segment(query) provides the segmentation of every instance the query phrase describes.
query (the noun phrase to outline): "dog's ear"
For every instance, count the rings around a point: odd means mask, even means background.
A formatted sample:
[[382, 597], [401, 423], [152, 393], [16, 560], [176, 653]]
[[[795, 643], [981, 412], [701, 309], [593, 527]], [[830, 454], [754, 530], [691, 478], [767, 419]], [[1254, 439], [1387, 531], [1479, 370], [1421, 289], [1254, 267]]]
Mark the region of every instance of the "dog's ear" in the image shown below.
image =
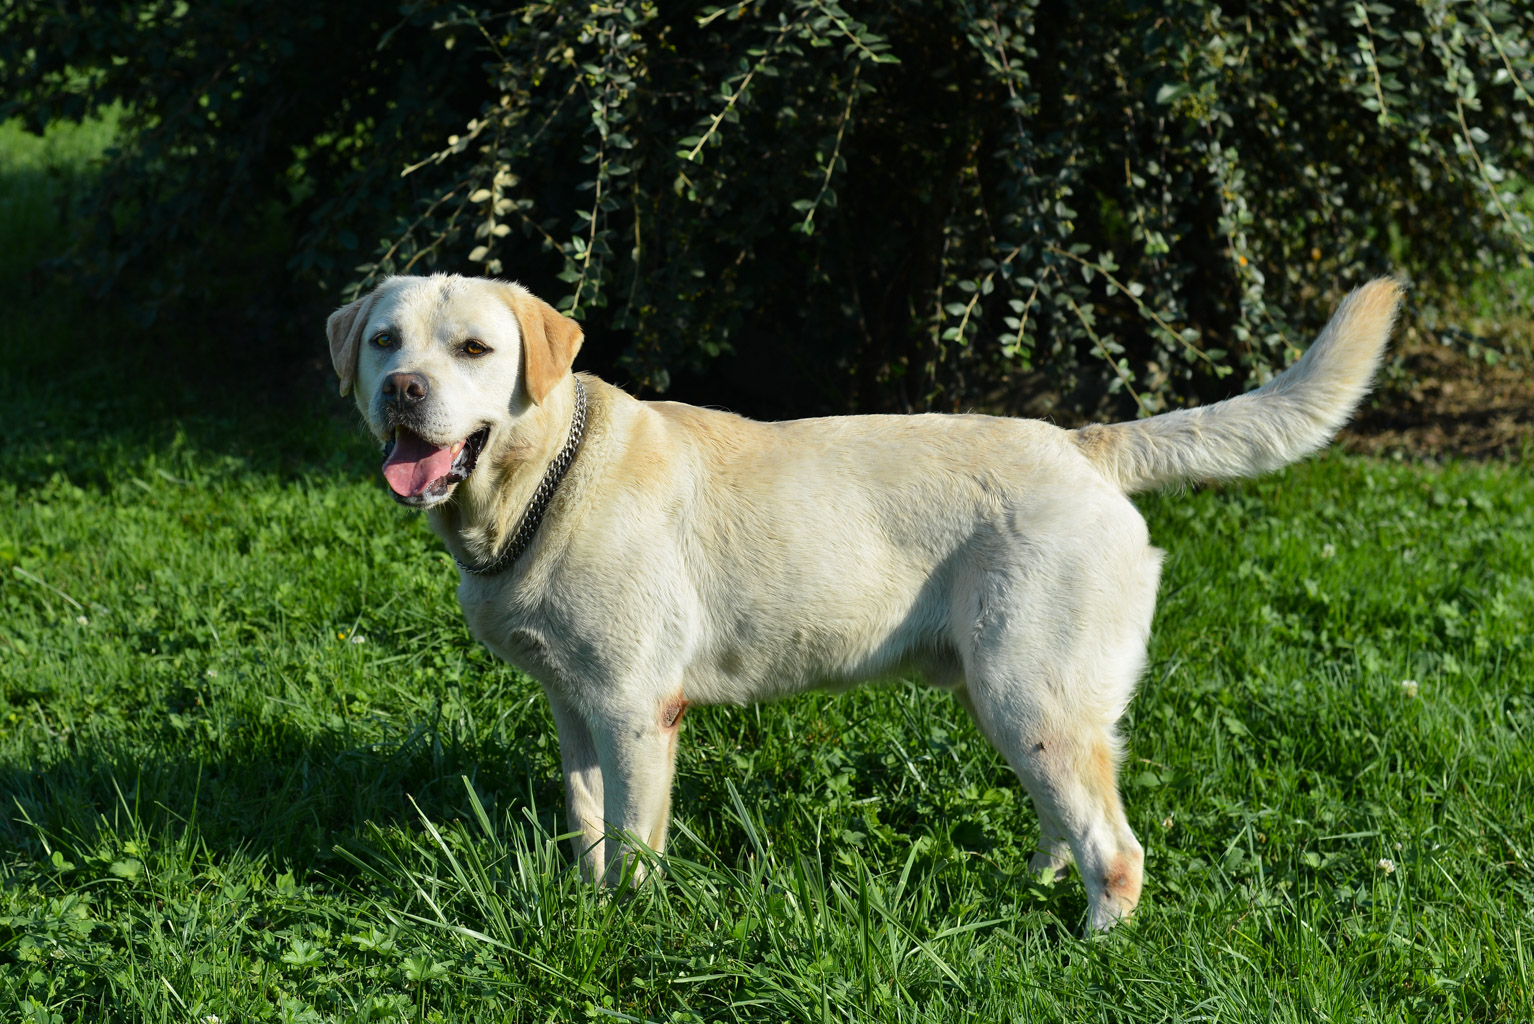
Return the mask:
[[532, 400], [539, 405], [569, 370], [583, 341], [583, 332], [579, 324], [561, 313], [517, 284], [506, 283], [504, 294], [518, 322], [522, 338], [523, 368], [525, 385]]
[[362, 333], [366, 325], [367, 313], [375, 293], [370, 293], [333, 312], [327, 319], [327, 331], [333, 367], [340, 381], [339, 392], [343, 397], [348, 394], [355, 378]]

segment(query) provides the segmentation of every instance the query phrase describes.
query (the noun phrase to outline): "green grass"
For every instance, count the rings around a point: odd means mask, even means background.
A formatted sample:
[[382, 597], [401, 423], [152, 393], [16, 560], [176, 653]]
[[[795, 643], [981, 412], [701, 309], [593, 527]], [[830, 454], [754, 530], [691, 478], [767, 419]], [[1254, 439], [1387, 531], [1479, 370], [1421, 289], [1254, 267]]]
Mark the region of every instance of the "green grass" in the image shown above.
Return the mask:
[[1040, 887], [1024, 869], [1037, 835], [1022, 789], [949, 698], [911, 683], [744, 710], [694, 709], [685, 723], [667, 880], [622, 900], [580, 885], [565, 851], [556, 736], [537, 688], [471, 642], [452, 597], [455, 571], [421, 522], [388, 502], [376, 480], [376, 455], [336, 398], [315, 393], [313, 417], [172, 388], [121, 385], [153, 370], [99, 341], [129, 328], [50, 284], [4, 279], [0, 296], [15, 313], [0, 348], [0, 401], [13, 427], [0, 444], [0, 1021], [542, 1021], [1527, 1020], [1534, 1016], [1534, 745], [1534, 583], [1534, 479], [1518, 465], [1414, 467], [1329, 456], [1243, 487], [1159, 496], [1141, 502], [1168, 559], [1148, 672], [1127, 720], [1126, 803], [1147, 852], [1148, 886], [1139, 916], [1103, 939], [1079, 938], [1086, 907], [1079, 881]]

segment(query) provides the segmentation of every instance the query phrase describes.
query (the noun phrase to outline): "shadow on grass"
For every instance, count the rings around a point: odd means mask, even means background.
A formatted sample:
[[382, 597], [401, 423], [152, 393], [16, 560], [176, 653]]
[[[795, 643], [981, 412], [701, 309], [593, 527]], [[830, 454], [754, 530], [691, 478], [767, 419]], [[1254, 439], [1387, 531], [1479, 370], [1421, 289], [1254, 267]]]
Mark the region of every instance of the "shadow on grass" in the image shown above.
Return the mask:
[[[480, 832], [464, 779], [472, 785], [503, 845], [529, 848], [568, 831], [554, 737], [526, 727], [494, 739], [465, 740], [444, 719], [400, 725], [401, 736], [363, 742], [343, 730], [300, 730], [282, 719], [254, 728], [213, 731], [180, 749], [177, 728], [168, 725], [152, 745], [75, 737], [69, 751], [40, 766], [0, 760], [0, 799], [11, 811], [0, 820], [0, 843], [14, 851], [15, 863], [32, 861], [31, 877], [57, 872], [63, 885], [76, 889], [96, 878], [110, 882], [113, 863], [133, 855], [152, 872], [238, 872], [240, 862], [293, 873], [306, 885], [339, 892], [385, 880], [407, 902], [414, 897], [404, 880], [376, 874], [389, 862], [423, 871], [411, 845], [435, 846], [426, 828], [447, 833], [459, 821], [471, 836]], [[969, 806], [956, 779], [936, 780], [934, 794], [903, 789], [872, 738], [847, 750], [846, 766], [856, 768], [854, 796], [819, 806], [817, 781], [790, 770], [737, 780], [717, 765], [699, 764], [681, 772], [675, 794], [683, 826], [673, 836], [673, 851], [718, 880], [744, 885], [757, 836], [765, 837], [783, 872], [800, 856], [819, 863], [822, 876], [846, 879], [857, 874], [848, 857], [942, 877], [985, 905], [1013, 907], [1052, 941], [1067, 937], [1086, 911], [1079, 880], [1041, 887], [1024, 870], [1034, 834], [1025, 797], [1007, 806], [1008, 825], [999, 825], [996, 807]], [[898, 831], [885, 840], [857, 837], [871, 796], [878, 802], [878, 820]], [[560, 842], [555, 870], [574, 870], [568, 843]], [[932, 893], [939, 903], [958, 896]]]
[[176, 728], [169, 726], [152, 750], [117, 739], [73, 739], [71, 752], [43, 764], [0, 762], [0, 799], [9, 811], [0, 822], [0, 841], [22, 855], [46, 864], [55, 849], [73, 863], [119, 855], [128, 840], [152, 847], [178, 844], [188, 837], [218, 865], [234, 855], [256, 857], [281, 868], [349, 874], [333, 848], [369, 842], [377, 828], [419, 829], [423, 815], [435, 822], [470, 817], [463, 779], [470, 779], [485, 806], [511, 812], [521, 821], [523, 808], [537, 808], [541, 827], [557, 835], [563, 799], [559, 776], [531, 763], [530, 744], [478, 745], [465, 743], [443, 722], [413, 724], [403, 736], [365, 743], [342, 731], [305, 732], [279, 720], [211, 739], [208, 750], [193, 742], [178, 751]]

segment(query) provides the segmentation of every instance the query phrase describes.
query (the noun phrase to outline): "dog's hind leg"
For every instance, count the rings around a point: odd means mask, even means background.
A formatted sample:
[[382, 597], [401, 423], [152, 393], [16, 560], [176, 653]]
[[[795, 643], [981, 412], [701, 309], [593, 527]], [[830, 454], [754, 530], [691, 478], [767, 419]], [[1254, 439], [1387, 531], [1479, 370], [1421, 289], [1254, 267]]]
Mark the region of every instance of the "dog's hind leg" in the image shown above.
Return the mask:
[[1139, 900], [1143, 876], [1143, 850], [1129, 826], [1117, 788], [1118, 745], [1110, 727], [1082, 722], [1046, 721], [1019, 730], [981, 706], [974, 713], [985, 734], [1013, 768], [1028, 791], [1041, 823], [1041, 844], [1030, 862], [1030, 872], [1057, 880], [1073, 856], [1090, 904], [1088, 928], [1095, 931], [1108, 928], [1132, 914]]
[[1120, 749], [1114, 726], [1128, 704], [1144, 662], [1160, 560], [1160, 553], [1149, 547], [1136, 517], [1127, 524], [1108, 521], [1089, 533], [1091, 544], [1056, 546], [1030, 561], [994, 559], [990, 570], [965, 579], [969, 593], [955, 603], [954, 636], [961, 653], [972, 712], [983, 733], [1007, 760], [1027, 788], [1040, 818], [1044, 841], [1029, 865], [1040, 873], [1065, 866], [1059, 838], [1065, 838], [1090, 900], [1089, 928], [1106, 929], [1133, 913], [1141, 894], [1144, 854], [1129, 826], [1116, 784]]
[[[1072, 860], [1072, 852], [1066, 831], [1055, 815], [1051, 804], [1034, 799], [1034, 810], [1040, 826], [1040, 838], [1029, 864], [1030, 874], [1047, 883], [1062, 881], [1067, 876]], [[998, 750], [1001, 746], [988, 735], [988, 725], [982, 722], [966, 686], [962, 686], [953, 691], [957, 700], [968, 712], [982, 733]]]
[[1089, 929], [1106, 929], [1132, 914], [1139, 901], [1143, 877], [1144, 851], [1127, 823], [1117, 788], [1117, 745], [1109, 729], [1089, 727], [1039, 738], [1020, 752], [1005, 752], [1038, 806], [1046, 807], [1066, 835], [1090, 901]]

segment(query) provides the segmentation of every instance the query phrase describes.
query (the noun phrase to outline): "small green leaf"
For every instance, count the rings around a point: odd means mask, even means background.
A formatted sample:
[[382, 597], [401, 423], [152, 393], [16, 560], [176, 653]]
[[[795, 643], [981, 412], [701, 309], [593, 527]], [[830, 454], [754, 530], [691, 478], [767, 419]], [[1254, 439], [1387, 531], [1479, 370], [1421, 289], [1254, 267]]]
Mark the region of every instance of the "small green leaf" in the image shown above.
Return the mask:
[[1184, 81], [1183, 83], [1169, 83], [1162, 86], [1158, 89], [1155, 99], [1157, 104], [1164, 105], [1171, 105], [1191, 92], [1193, 87]]
[[131, 879], [139, 877], [143, 872], [143, 863], [135, 858], [124, 858], [113, 862], [109, 867], [109, 872], [118, 878]]

